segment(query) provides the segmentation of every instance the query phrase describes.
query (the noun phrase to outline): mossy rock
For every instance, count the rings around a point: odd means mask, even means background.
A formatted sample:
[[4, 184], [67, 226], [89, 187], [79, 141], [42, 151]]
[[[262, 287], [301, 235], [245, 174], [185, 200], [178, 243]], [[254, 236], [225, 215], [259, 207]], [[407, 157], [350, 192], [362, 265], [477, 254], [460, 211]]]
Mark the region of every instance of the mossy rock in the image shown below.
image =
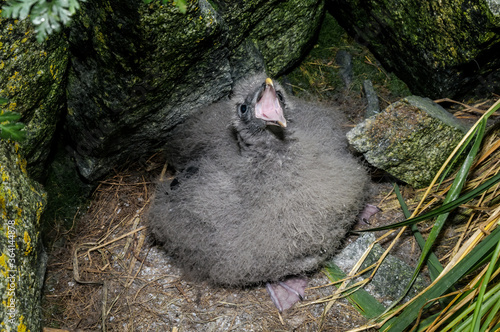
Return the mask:
[[[35, 179], [43, 179], [46, 175], [46, 167], [50, 152], [54, 133], [65, 105], [65, 79], [68, 57], [68, 45], [64, 37], [60, 34], [53, 35], [49, 40], [40, 45], [36, 40], [36, 34], [30, 23], [26, 20], [21, 21], [0, 17], [0, 96], [9, 99], [10, 103], [6, 105], [6, 109], [22, 114], [22, 122], [26, 125], [27, 139], [22, 144], [23, 154], [27, 159], [29, 172]], [[6, 1], [0, 1], [1, 7]]]
[[357, 151], [361, 152], [370, 164], [417, 188], [425, 187], [430, 183], [446, 159], [467, 131], [467, 127], [440, 106], [428, 99], [416, 96], [410, 96], [392, 104], [380, 113], [365, 120], [347, 133], [347, 137], [349, 141]]
[[[327, 101], [345, 99], [347, 95], [357, 100], [363, 95], [363, 85], [366, 80], [371, 81], [377, 94], [384, 100], [391, 102], [412, 94], [407, 86], [392, 73], [387, 73], [381, 65], [364, 45], [358, 43], [358, 41], [350, 37], [344, 29], [331, 14], [327, 12], [321, 25], [317, 39], [311, 50], [305, 59], [287, 75], [294, 93], [299, 97]], [[339, 53], [348, 53], [352, 58], [352, 80], [347, 87], [343, 81], [340, 73], [341, 69], [338, 63], [338, 57]]]
[[41, 243], [40, 224], [40, 217], [45, 208], [46, 200], [46, 195], [40, 185], [29, 178], [26, 168], [26, 161], [20, 154], [20, 145], [0, 139], [0, 219], [0, 293], [2, 297], [0, 315], [1, 329], [8, 331], [41, 331], [41, 291], [47, 258]]
[[434, 99], [446, 97], [453, 98], [462, 98], [466, 95], [490, 95], [500, 87], [500, 59], [498, 51], [500, 47], [500, 15], [497, 2], [486, 0], [446, 0], [442, 1], [426, 0], [404, 0], [400, 1], [380, 0], [328, 0], [327, 6], [332, 14], [355, 39], [367, 45], [386, 69], [393, 71], [408, 85], [413, 93]]
[[186, 14], [182, 14], [172, 3], [162, 4], [158, 0], [147, 4], [133, 0], [120, 1], [116, 0], [98, 1], [94, 0], [83, 3], [70, 28], [69, 40], [71, 55], [68, 88], [68, 111], [66, 128], [80, 173], [88, 180], [93, 181], [104, 176], [114, 167], [153, 153], [167, 141], [170, 129], [200, 108], [228, 95], [234, 82], [244, 76], [266, 69], [269, 75], [278, 75], [288, 70], [303, 57], [310, 46], [324, 13], [323, 0], [305, 0], [271, 1], [257, 0], [235, 1], [188, 1]]

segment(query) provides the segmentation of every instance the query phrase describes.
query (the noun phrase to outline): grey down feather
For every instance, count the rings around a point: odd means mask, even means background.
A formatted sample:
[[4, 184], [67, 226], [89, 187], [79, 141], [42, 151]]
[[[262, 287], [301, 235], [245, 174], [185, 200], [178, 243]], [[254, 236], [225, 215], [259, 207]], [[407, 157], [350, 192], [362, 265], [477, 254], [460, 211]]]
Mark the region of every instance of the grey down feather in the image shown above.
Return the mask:
[[[231, 100], [219, 102], [202, 109], [175, 129], [166, 149], [168, 160], [179, 172], [173, 183], [159, 182], [149, 213], [150, 228], [153, 235], [178, 262], [188, 275], [197, 279], [205, 279], [217, 284], [235, 286], [278, 280], [286, 276], [300, 274], [315, 269], [335, 251], [363, 206], [368, 182], [366, 171], [346, 150], [346, 139], [341, 127], [344, 120], [339, 110], [301, 101], [285, 95], [280, 86], [262, 74], [236, 84]], [[277, 114], [265, 113], [268, 106], [277, 107]]]

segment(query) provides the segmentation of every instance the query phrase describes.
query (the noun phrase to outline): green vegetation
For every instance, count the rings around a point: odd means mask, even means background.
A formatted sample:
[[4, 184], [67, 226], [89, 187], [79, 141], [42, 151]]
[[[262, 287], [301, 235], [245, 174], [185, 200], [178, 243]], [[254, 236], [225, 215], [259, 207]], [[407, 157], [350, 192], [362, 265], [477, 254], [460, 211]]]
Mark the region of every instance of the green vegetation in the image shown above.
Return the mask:
[[[386, 315], [382, 321], [382, 331], [402, 331], [412, 325], [423, 331], [435, 331], [439, 326], [439, 331], [458, 330], [477, 331], [498, 330], [492, 326], [500, 323], [498, 313], [500, 309], [500, 297], [498, 293], [499, 284], [494, 277], [500, 273], [499, 257], [500, 253], [500, 231], [498, 227], [500, 219], [500, 206], [495, 198], [500, 180], [498, 157], [500, 139], [496, 132], [487, 143], [485, 139], [486, 124], [489, 117], [500, 108], [500, 101], [497, 101], [477, 122], [466, 135], [445, 163], [429, 188], [411, 218], [404, 222], [391, 226], [409, 225], [438, 215], [425, 242], [418, 241], [422, 251], [414, 276], [420, 271], [425, 263], [429, 263], [433, 283], [406, 306], [395, 309]], [[451, 211], [460, 205], [466, 203], [476, 207], [469, 223], [470, 233], [467, 240], [457, 247], [447, 266], [443, 269], [437, 260], [428, 259], [431, 252]], [[432, 191], [440, 190], [434, 186], [450, 163], [458, 157], [466, 145], [470, 147], [460, 169], [455, 174], [452, 182], [441, 195], [445, 197], [441, 206], [423, 215], [417, 216], [417, 213], [424, 209], [424, 201]], [[435, 313], [429, 313], [429, 317], [421, 321], [422, 311], [431, 308], [433, 303]], [[447, 306], [439, 307], [441, 298], [451, 299], [451, 303]], [[487, 209], [492, 213], [486, 214], [478, 213], [479, 209]], [[413, 231], [423, 238], [415, 227]], [[403, 208], [405, 206], [400, 197]]]
[[[358, 290], [369, 282], [368, 278], [347, 289], [342, 288], [336, 293], [342, 293], [355, 303], [359, 311], [372, 318], [370, 322], [356, 331], [371, 327], [390, 332], [417, 331], [471, 331], [475, 332], [498, 331], [500, 327], [500, 285], [497, 278], [500, 273], [500, 204], [498, 193], [500, 182], [500, 129], [493, 130], [486, 135], [486, 125], [488, 118], [500, 108], [500, 99], [483, 115], [469, 131], [451, 154], [421, 198], [412, 215], [396, 185], [395, 192], [407, 220], [395, 224], [364, 230], [369, 231], [390, 230], [382, 238], [389, 236], [397, 230], [397, 234], [386, 252], [387, 254], [409, 226], [422, 252], [411, 282], [406, 286], [408, 290], [420, 271], [427, 265], [432, 283], [407, 303], [396, 307], [405, 294], [383, 313], [370, 311], [374, 306], [373, 299]], [[439, 239], [447, 236], [442, 235], [443, 226], [453, 210], [464, 205], [469, 211], [467, 223], [453, 225], [459, 234], [458, 238], [447, 254], [439, 260], [433, 252], [439, 245]], [[417, 223], [434, 218], [433, 225], [426, 238], [420, 233]], [[442, 175], [457, 158], [461, 167], [446, 180], [440, 181]], [[330, 279], [343, 281], [348, 280], [358, 272], [353, 270], [346, 280], [343, 275], [335, 276], [330, 266], [327, 272]], [[371, 268], [373, 276], [385, 257], [385, 253]], [[355, 266], [361, 266], [361, 261]]]
[[29, 18], [35, 29], [38, 42], [43, 42], [47, 37], [55, 31], [60, 31], [62, 25], [67, 25], [70, 21], [72, 16], [80, 7], [79, 2], [84, 0], [54, 0], [50, 1], [46, 0], [8, 0], [6, 4], [2, 7], [2, 16], [4, 17], [22, 20]]
[[[5, 5], [0, 9], [3, 17], [22, 20], [29, 18], [35, 29], [37, 36], [37, 42], [42, 43], [51, 33], [60, 31], [63, 25], [68, 25], [72, 17], [80, 8], [80, 2], [85, 2], [85, 0], [8, 0]], [[186, 0], [160, 0], [164, 4], [171, 2], [177, 6], [180, 12], [186, 13], [187, 9], [187, 5]], [[154, 0], [142, 0], [147, 4]]]
[[311, 92], [316, 96], [323, 100], [333, 99], [344, 90], [345, 86], [339, 74], [339, 67], [336, 61], [337, 52], [343, 50], [352, 55], [352, 71], [353, 75], [351, 85], [347, 88], [353, 97], [361, 93], [364, 80], [371, 80], [377, 93], [382, 101], [392, 102], [411, 94], [406, 85], [393, 74], [385, 71], [366, 47], [359, 44], [351, 37], [346, 32], [328, 12], [322, 24], [316, 43], [302, 63], [288, 75], [294, 91], [299, 97], [308, 97], [307, 93]]
[[[22, 131], [25, 126], [25, 124], [18, 122], [22, 116], [18, 113], [7, 111], [0, 109], [0, 138], [5, 139], [9, 139], [14, 141], [21, 142], [26, 139], [26, 131]], [[0, 105], [5, 105], [9, 102], [8, 99], [2, 98], [0, 96]]]

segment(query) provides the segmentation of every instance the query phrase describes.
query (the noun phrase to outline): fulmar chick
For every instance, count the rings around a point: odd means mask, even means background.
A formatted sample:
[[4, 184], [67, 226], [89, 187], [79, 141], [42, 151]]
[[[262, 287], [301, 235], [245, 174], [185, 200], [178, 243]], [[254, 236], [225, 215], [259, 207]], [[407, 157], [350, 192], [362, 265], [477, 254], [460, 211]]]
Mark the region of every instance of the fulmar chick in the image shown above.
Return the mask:
[[153, 234], [179, 263], [187, 274], [197, 279], [206, 279], [218, 285], [239, 286], [271, 281], [278, 281], [288, 276], [301, 274], [315, 269], [335, 251], [363, 206], [368, 180], [365, 170], [346, 150], [346, 139], [342, 130], [343, 118], [340, 111], [301, 101], [287, 96], [278, 83], [260, 74], [236, 85], [231, 100], [219, 102], [205, 108], [176, 128], [166, 148], [168, 160], [180, 173], [171, 183], [159, 183], [149, 214], [150, 227]]

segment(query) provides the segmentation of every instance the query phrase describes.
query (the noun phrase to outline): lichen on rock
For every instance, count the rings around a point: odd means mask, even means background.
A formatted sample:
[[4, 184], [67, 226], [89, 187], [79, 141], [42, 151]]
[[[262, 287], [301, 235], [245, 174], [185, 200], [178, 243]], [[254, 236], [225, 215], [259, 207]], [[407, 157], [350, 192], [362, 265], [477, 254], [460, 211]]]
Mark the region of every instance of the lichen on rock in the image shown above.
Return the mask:
[[[65, 39], [59, 34], [54, 35], [41, 45], [36, 40], [36, 34], [28, 20], [21, 21], [0, 17], [0, 96], [10, 100], [7, 109], [22, 114], [22, 122], [26, 125], [27, 139], [22, 144], [23, 154], [28, 161], [30, 172], [35, 179], [42, 179], [46, 174], [46, 163], [49, 156], [54, 133], [65, 105], [65, 79], [68, 57], [68, 45]], [[1, 6], [4, 1], [0, 1]]]
[[410, 96], [388, 106], [384, 111], [367, 119], [353, 128], [347, 135], [349, 141], [357, 151], [361, 152], [369, 163], [376, 167], [386, 171], [395, 177], [410, 184], [416, 188], [420, 188], [429, 184], [443, 163], [466, 132], [465, 126], [440, 106], [428, 99], [416, 96]]
[[40, 218], [46, 204], [46, 194], [40, 185], [30, 179], [26, 171], [26, 162], [20, 154], [20, 149], [17, 143], [0, 140], [0, 239], [0, 293], [2, 297], [0, 315], [1, 329], [8, 331], [41, 331], [41, 292], [47, 257], [41, 243], [40, 224]]

